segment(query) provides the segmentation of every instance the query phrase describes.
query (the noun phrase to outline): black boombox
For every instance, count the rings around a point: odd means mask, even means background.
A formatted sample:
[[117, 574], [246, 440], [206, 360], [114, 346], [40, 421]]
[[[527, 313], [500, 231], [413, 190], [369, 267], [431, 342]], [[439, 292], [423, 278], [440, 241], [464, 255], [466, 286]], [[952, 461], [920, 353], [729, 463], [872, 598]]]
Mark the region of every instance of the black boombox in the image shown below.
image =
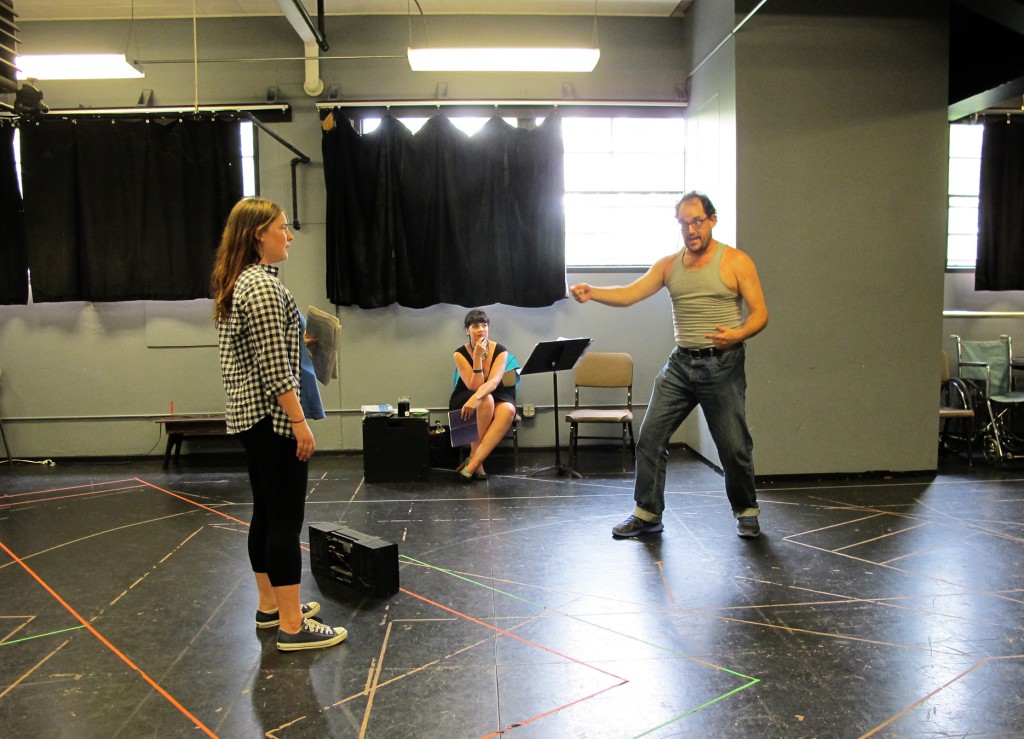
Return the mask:
[[346, 528], [335, 523], [310, 523], [308, 529], [309, 533], [311, 570], [313, 574], [325, 577], [375, 597], [386, 597], [399, 591], [398, 549], [396, 544]]

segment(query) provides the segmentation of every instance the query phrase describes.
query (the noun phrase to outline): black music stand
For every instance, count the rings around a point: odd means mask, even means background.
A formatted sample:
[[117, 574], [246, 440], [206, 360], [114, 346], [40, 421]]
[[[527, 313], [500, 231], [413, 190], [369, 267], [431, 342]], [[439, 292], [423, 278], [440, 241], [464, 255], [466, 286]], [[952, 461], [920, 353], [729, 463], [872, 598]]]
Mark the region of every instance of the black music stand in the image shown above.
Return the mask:
[[537, 344], [520, 372], [521, 375], [545, 372], [552, 372], [555, 429], [555, 464], [532, 472], [527, 477], [536, 476], [550, 472], [582, 478], [581, 474], [561, 463], [559, 429], [560, 425], [557, 384], [557, 372], [573, 368], [592, 342], [591, 338], [575, 338], [544, 341]]

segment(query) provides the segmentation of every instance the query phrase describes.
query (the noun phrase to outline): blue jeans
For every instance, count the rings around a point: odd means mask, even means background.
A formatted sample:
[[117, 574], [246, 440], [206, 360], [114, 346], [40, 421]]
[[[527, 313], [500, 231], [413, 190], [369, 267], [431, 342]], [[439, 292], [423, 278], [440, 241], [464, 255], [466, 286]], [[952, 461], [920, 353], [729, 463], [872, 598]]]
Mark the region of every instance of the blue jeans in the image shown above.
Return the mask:
[[672, 435], [697, 405], [701, 406], [724, 471], [726, 491], [734, 516], [758, 515], [752, 455], [753, 444], [745, 418], [745, 348], [741, 345], [733, 349], [713, 356], [692, 357], [678, 348], [674, 350], [656, 379], [648, 408], [640, 432], [636, 448], [637, 462], [634, 498], [637, 506], [633, 514], [646, 521], [660, 521], [664, 510], [668, 445]]

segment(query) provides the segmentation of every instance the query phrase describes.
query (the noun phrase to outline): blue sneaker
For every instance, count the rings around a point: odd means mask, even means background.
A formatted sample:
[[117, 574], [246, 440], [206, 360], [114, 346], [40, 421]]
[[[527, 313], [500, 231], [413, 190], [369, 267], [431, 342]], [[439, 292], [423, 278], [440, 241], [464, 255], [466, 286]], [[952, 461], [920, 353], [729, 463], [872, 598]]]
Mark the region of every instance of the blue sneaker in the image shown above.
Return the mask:
[[612, 532], [613, 537], [618, 538], [633, 537], [650, 533], [657, 533], [663, 531], [664, 527], [662, 522], [650, 522], [631, 515], [621, 523], [613, 527]]
[[[279, 611], [268, 613], [257, 610], [255, 619], [256, 623], [256, 627], [262, 629], [275, 627], [279, 626], [280, 622]], [[302, 618], [310, 618], [318, 614], [320, 610], [320, 604], [316, 602], [310, 602], [301, 605]]]

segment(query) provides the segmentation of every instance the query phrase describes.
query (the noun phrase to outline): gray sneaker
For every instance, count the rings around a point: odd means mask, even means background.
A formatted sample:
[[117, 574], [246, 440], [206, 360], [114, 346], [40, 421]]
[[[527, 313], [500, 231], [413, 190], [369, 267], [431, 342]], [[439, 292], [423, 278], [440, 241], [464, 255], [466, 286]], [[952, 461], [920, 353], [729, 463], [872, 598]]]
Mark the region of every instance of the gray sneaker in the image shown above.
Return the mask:
[[757, 538], [760, 534], [760, 528], [757, 516], [742, 516], [737, 518], [737, 536], [744, 538]]
[[649, 522], [632, 515], [621, 523], [613, 527], [612, 532], [613, 537], [619, 538], [632, 537], [650, 533], [657, 533], [662, 531], [664, 527], [662, 522]]
[[342, 627], [331, 627], [311, 619], [303, 619], [303, 625], [299, 632], [291, 634], [282, 630], [278, 630], [277, 649], [281, 651], [292, 651], [324, 648], [336, 645], [345, 640], [347, 636], [347, 630]]

